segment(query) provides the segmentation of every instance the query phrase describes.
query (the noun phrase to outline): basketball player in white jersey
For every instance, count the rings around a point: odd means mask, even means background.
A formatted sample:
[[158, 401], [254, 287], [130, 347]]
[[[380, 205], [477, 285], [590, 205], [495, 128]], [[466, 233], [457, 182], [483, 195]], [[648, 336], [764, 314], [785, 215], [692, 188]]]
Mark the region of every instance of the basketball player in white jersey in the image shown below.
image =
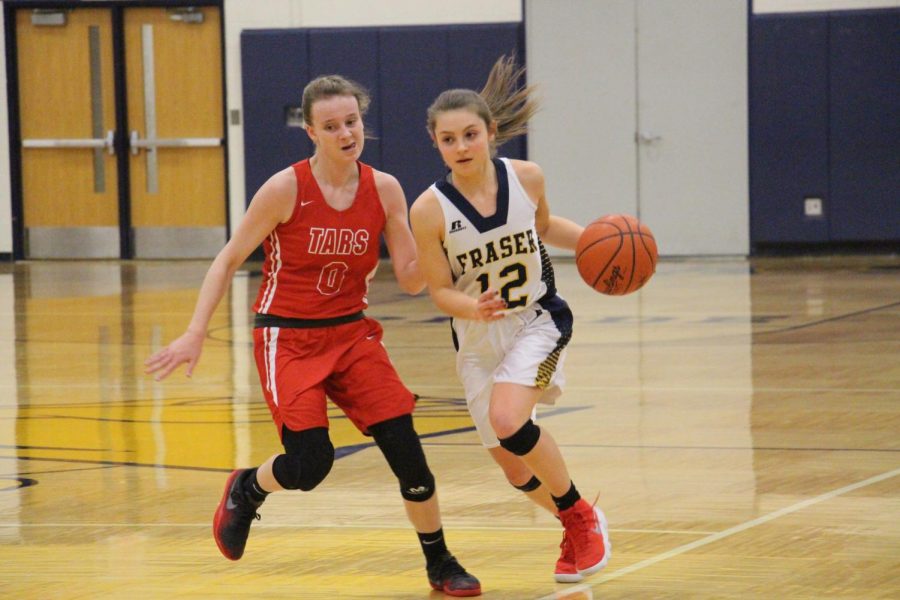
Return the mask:
[[543, 172], [534, 162], [496, 158], [496, 146], [522, 133], [536, 106], [527, 88], [516, 85], [523, 73], [510, 58], [502, 57], [495, 64], [481, 93], [460, 88], [441, 93], [428, 110], [428, 130], [450, 172], [420, 195], [411, 208], [411, 221], [417, 244], [420, 268], [425, 274], [432, 300], [441, 310], [451, 315], [459, 376], [464, 387], [467, 404], [484, 446], [503, 470], [509, 482], [559, 518], [565, 530], [554, 577], [561, 582], [576, 582], [606, 566], [611, 551], [604, 514], [581, 497], [570, 477], [562, 455], [548, 431], [534, 424], [536, 402], [554, 403], [565, 381], [561, 370], [574, 318], [565, 301], [556, 292], [552, 266], [541, 240], [561, 248], [574, 249], [583, 228], [570, 221], [550, 216], [545, 194]]

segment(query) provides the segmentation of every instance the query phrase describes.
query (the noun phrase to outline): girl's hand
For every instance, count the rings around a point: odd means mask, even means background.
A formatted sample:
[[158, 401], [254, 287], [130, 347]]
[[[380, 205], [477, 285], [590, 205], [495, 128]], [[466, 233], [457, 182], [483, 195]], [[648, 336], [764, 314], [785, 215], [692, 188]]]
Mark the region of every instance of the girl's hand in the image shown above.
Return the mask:
[[490, 289], [480, 295], [476, 303], [474, 320], [487, 322], [494, 321], [501, 319], [505, 316], [503, 312], [506, 308], [506, 303], [500, 296], [498, 291]]
[[205, 335], [199, 333], [188, 331], [172, 342], [168, 346], [149, 357], [145, 362], [145, 373], [154, 375], [155, 380], [159, 381], [165, 378], [183, 363], [188, 363], [185, 374], [191, 378], [193, 370], [199, 359]]

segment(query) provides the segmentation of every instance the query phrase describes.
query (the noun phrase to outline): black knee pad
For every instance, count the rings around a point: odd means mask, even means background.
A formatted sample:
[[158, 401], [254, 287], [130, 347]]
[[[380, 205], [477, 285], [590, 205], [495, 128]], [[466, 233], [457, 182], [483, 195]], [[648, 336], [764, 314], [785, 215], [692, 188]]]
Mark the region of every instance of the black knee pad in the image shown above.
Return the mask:
[[435, 480], [429, 468], [418, 436], [413, 427], [411, 415], [405, 415], [373, 425], [368, 428], [400, 484], [400, 491], [404, 499], [415, 502], [423, 502], [432, 497], [435, 490]]
[[530, 492], [535, 490], [541, 486], [541, 481], [537, 477], [533, 475], [528, 482], [522, 485], [515, 485], [513, 486], [523, 492]]
[[534, 448], [538, 441], [540, 436], [540, 428], [534, 424], [533, 420], [529, 419], [518, 431], [511, 436], [500, 440], [500, 446], [518, 456], [523, 456], [527, 454]]
[[333, 465], [335, 452], [329, 437], [327, 428], [317, 428], [296, 432], [283, 427], [282, 440], [286, 453], [278, 456], [273, 463], [273, 474], [277, 482], [285, 489], [299, 489], [305, 491], [310, 491], [323, 481], [329, 473]]

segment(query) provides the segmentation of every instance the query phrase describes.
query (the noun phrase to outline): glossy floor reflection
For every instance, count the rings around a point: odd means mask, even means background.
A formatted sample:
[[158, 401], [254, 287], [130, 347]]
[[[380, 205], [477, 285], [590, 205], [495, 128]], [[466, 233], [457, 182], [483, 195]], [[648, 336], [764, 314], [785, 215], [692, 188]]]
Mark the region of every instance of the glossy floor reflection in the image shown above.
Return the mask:
[[[624, 298], [604, 298], [580, 282], [572, 262], [557, 260], [557, 283], [577, 317], [566, 365], [567, 392], [557, 407], [541, 411], [539, 421], [561, 445], [579, 489], [592, 498], [597, 491], [610, 521], [614, 550], [608, 569], [576, 585], [554, 584], [552, 574], [560, 537], [559, 525], [507, 484], [476, 440], [456, 380], [448, 325], [424, 296], [409, 298], [400, 292], [384, 267], [373, 283], [370, 314], [385, 324], [385, 342], [408, 387], [421, 396], [415, 421], [437, 480], [450, 547], [480, 579], [487, 599], [588, 598], [900, 598], [900, 262], [896, 257], [666, 261], [645, 290]], [[253, 528], [245, 557], [235, 564], [220, 557], [210, 534], [211, 519], [227, 473], [236, 466], [253, 466], [278, 449], [277, 435], [261, 396], [251, 350], [250, 312], [260, 278], [252, 266], [240, 273], [215, 317], [200, 365], [190, 380], [180, 373], [160, 384], [143, 375], [142, 362], [151, 351], [181, 333], [189, 318], [207, 262], [32, 262], [0, 267], [0, 598], [440, 598], [428, 588], [418, 543], [406, 520], [393, 478], [376, 449], [334, 410], [331, 432], [339, 457], [327, 482], [311, 493], [289, 492], [270, 496]]]

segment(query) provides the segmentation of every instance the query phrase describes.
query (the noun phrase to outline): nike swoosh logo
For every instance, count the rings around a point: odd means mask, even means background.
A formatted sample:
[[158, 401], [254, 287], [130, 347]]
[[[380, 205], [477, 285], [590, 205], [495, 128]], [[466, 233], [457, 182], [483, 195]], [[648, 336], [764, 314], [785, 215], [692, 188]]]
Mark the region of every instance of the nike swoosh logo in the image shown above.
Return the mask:
[[315, 201], [309, 201], [303, 202], [302, 200], [300, 204], [302, 208], [303, 207], [314, 202]]
[[235, 509], [237, 506], [233, 501], [230, 493], [227, 498], [226, 507], [226, 509], [231, 510]]
[[437, 539], [432, 541], [422, 541], [422, 544], [425, 545], [429, 545], [437, 543], [443, 540], [443, 537], [441, 537]]

